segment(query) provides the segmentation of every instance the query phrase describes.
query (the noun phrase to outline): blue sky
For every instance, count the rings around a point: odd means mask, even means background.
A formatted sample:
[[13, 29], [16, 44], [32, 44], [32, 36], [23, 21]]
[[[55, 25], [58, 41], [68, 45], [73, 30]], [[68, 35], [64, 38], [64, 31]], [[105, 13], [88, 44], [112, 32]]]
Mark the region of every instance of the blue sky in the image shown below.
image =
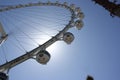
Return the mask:
[[[120, 71], [120, 62], [119, 64], [120, 58], [120, 30], [120, 18], [116, 17], [112, 18], [106, 10], [100, 6], [96, 4], [96, 5], [90, 0], [59, 0], [61, 3], [65, 1], [69, 3], [70, 4], [72, 3], [81, 8], [85, 15], [84, 22], [84, 26], [80, 31], [74, 28], [70, 31], [74, 34], [75, 38], [74, 42], [70, 45], [66, 45], [64, 42], [60, 41], [57, 42], [51, 46], [47, 49], [51, 54], [51, 58], [50, 62], [46, 65], [42, 65], [36, 62], [35, 60], [31, 59], [17, 66], [10, 70], [9, 75], [10, 80], [61, 80], [85, 80], [87, 76], [88, 75], [89, 75], [93, 76], [95, 80], [120, 80], [120, 75], [119, 77]], [[38, 2], [40, 0], [0, 0], [0, 5], [10, 5], [24, 3], [34, 2]], [[4, 22], [5, 27], [6, 26], [15, 26], [15, 24], [16, 24], [23, 26], [26, 24], [20, 24], [19, 19], [13, 20], [9, 22], [11, 20], [4, 20], [8, 17], [10, 17], [8, 13], [5, 13], [8, 15], [1, 14], [5, 16], [0, 16], [1, 21]], [[6, 55], [8, 59], [9, 60], [13, 59], [18, 56], [22, 55], [23, 54], [18, 54], [22, 52], [23, 51], [19, 52], [17, 50], [18, 49], [10, 46], [12, 45], [8, 45], [7, 48], [10, 47], [14, 49], [16, 49], [14, 52], [9, 50], [9, 52], [5, 51], [7, 53]], [[28, 18], [24, 15], [18, 15], [21, 16], [26, 17], [26, 19]], [[21, 13], [16, 13], [17, 11], [13, 13], [15, 14], [19, 14]], [[17, 34], [17, 30], [12, 30], [15, 31]], [[56, 0], [50, 0], [53, 2]], [[0, 54], [2, 57], [3, 55], [4, 54]], [[44, 2], [46, 1], [48, 0], [44, 0]], [[117, 2], [120, 3], [120, 1]]]

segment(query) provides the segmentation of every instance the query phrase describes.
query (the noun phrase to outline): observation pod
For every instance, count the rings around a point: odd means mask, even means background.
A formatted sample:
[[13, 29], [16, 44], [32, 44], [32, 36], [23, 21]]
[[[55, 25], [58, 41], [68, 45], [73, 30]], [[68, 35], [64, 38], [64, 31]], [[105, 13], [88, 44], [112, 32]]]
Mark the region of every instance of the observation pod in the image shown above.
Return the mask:
[[76, 7], [75, 10], [77, 13], [81, 12], [81, 11], [80, 7]]
[[83, 26], [84, 25], [82, 20], [77, 20], [75, 23], [76, 28], [79, 30], [81, 30], [81, 29]]
[[71, 4], [70, 6], [72, 10], [73, 9], [74, 11], [75, 7], [75, 4]]
[[0, 73], [0, 80], [8, 80], [8, 77], [5, 73], [1, 72]]
[[83, 12], [79, 12], [77, 15], [78, 18], [83, 19], [84, 17], [84, 16]]
[[68, 3], [66, 2], [62, 3], [65, 5], [68, 5]]
[[36, 61], [41, 64], [47, 64], [50, 59], [51, 55], [45, 50], [44, 50], [40, 51], [40, 52], [36, 54]]
[[63, 36], [64, 43], [65, 41], [67, 44], [71, 44], [72, 43], [74, 39], [74, 35], [72, 33], [68, 32], [66, 32]]

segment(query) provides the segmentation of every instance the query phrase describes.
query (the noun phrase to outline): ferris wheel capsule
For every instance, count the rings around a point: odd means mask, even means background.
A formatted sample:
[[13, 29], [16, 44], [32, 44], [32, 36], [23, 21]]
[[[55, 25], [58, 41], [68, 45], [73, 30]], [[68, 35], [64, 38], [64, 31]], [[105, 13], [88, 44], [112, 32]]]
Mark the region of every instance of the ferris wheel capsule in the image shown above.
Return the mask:
[[6, 73], [0, 72], [0, 80], [8, 80], [8, 75], [4, 74]]
[[41, 5], [43, 3], [40, 1], [36, 4]]
[[71, 4], [70, 7], [73, 9], [75, 9], [75, 4]]
[[45, 50], [43, 50], [41, 51], [40, 52], [36, 54], [36, 61], [41, 64], [47, 64], [50, 59], [51, 55], [49, 54], [50, 53]]
[[59, 4], [59, 1], [54, 2], [57, 4]]
[[30, 6], [31, 6], [35, 5], [32, 3], [27, 4]]
[[21, 8], [22, 6], [23, 5], [20, 5], [16, 6], [16, 8]]
[[75, 23], [76, 28], [79, 30], [81, 30], [81, 29], [83, 26], [84, 25], [82, 20], [77, 20]]
[[81, 11], [80, 7], [76, 7], [75, 10], [77, 13], [81, 12]]
[[64, 43], [65, 41], [67, 44], [71, 44], [72, 43], [74, 39], [74, 35], [70, 32], [66, 32], [63, 36]]
[[60, 2], [58, 0], [57, 2], [56, 0], [55, 5], [59, 7], [60, 6], [61, 6]]
[[6, 8], [4, 9], [6, 10], [10, 10], [10, 7]]
[[83, 19], [84, 17], [84, 16], [83, 12], [79, 12], [77, 15], [78, 18]]
[[51, 3], [52, 2], [48, 1], [47, 4], [50, 5]]
[[25, 7], [29, 7], [29, 4], [25, 4]]
[[69, 4], [66, 2], [64, 2], [63, 5], [67, 6]]
[[65, 5], [68, 5], [68, 3], [66, 2], [62, 3]]

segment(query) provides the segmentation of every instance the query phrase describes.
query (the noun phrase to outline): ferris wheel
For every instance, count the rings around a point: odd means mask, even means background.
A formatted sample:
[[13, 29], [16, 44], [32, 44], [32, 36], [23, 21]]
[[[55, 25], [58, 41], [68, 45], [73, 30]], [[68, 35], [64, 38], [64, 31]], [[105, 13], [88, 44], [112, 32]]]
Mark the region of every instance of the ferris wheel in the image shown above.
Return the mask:
[[[49, 2], [44, 2], [32, 3], [15, 5], [7, 6], [0, 8], [0, 56], [1, 60], [0, 61], [0, 79], [2, 80], [6, 80], [8, 79], [8, 75], [7, 74], [10, 69], [23, 62], [29, 59], [35, 59], [38, 63], [43, 64], [43, 65], [48, 63], [51, 57], [50, 53], [45, 49], [47, 48], [57, 41], [63, 41], [68, 44], [70, 44], [72, 43], [74, 39], [74, 35], [69, 30], [74, 27], [80, 31], [83, 26], [83, 21], [84, 15], [80, 8], [75, 6], [74, 4], [70, 4], [70, 6], [67, 2], [61, 3], [57, 1], [56, 2], [52, 2], [48, 1]], [[11, 56], [11, 54], [18, 54], [19, 56], [10, 58], [5, 55]]]

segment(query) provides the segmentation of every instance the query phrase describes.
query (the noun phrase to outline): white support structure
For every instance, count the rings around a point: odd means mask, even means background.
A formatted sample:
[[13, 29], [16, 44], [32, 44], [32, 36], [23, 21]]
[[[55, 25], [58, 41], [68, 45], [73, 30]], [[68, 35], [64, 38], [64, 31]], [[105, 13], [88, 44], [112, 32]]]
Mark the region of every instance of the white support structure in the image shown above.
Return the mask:
[[75, 9], [72, 8], [74, 7], [71, 7], [65, 3], [62, 4], [58, 2], [53, 3], [51, 2], [44, 3], [40, 2], [38, 3], [34, 3], [26, 4], [22, 5], [22, 4], [15, 6], [8, 7], [1, 9], [0, 8], [0, 12], [7, 11], [13, 9], [21, 8], [35, 6], [56, 6], [60, 7], [65, 8], [71, 12], [71, 18], [68, 24], [68, 25], [65, 26], [64, 29], [57, 34], [49, 40], [44, 43], [36, 48], [17, 58], [6, 63], [2, 65], [0, 65], [0, 72], [3, 72], [14, 67], [15, 66], [31, 58], [41, 51], [41, 50], [45, 49], [57, 41], [61, 39], [61, 36], [71, 28], [74, 27], [71, 25], [75, 23], [75, 20], [77, 13]]

